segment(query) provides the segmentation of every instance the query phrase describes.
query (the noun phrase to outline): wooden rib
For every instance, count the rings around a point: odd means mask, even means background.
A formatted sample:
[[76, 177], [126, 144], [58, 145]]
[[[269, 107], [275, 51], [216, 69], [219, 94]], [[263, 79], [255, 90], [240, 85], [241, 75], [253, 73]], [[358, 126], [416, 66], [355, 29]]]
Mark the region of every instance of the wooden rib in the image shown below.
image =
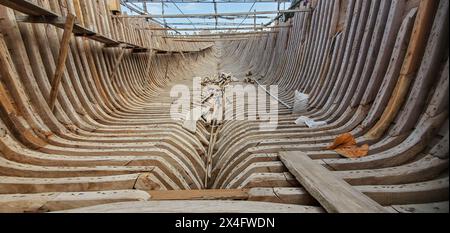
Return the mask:
[[394, 90], [393, 94], [381, 118], [368, 134], [369, 137], [376, 138], [380, 137], [385, 131], [392, 121], [401, 107], [413, 78], [414, 73], [418, 70], [418, 66], [426, 46], [425, 42], [428, 38], [431, 26], [433, 22], [435, 12], [439, 3], [438, 1], [422, 0], [419, 7], [418, 15], [416, 18], [415, 24], [405, 60], [403, 65], [397, 85]]
[[[286, 168], [277, 156], [280, 151], [301, 151], [330, 176], [343, 180], [360, 192], [374, 200], [387, 212], [402, 212], [409, 207], [427, 211], [438, 203], [448, 201], [448, 80], [448, 1], [439, 1], [434, 11], [424, 10], [423, 5], [433, 4], [415, 0], [370, 1], [362, 0], [334, 1], [319, 0], [311, 2], [315, 11], [296, 14], [286, 22], [276, 22], [279, 28], [268, 33], [222, 38], [210, 35], [200, 38], [167, 38], [164, 32], [137, 29], [159, 27], [142, 19], [112, 18], [104, 1], [66, 1], [64, 5], [57, 1], [44, 0], [25, 7], [15, 5], [14, 10], [0, 5], [0, 62], [3, 68], [0, 72], [0, 192], [7, 195], [6, 203], [19, 203], [18, 211], [27, 209], [26, 200], [30, 200], [30, 211], [39, 208], [32, 203], [40, 193], [88, 192], [97, 191], [108, 193], [93, 197], [92, 202], [76, 199], [62, 199], [61, 210], [69, 209], [72, 204], [86, 206], [121, 201], [110, 191], [119, 190], [144, 190], [161, 198], [187, 198], [237, 199], [309, 206], [318, 211], [324, 211], [312, 195]], [[209, 76], [218, 72], [231, 73], [241, 81], [249, 74], [261, 85], [278, 85], [280, 92], [277, 99], [285, 103], [278, 106], [278, 128], [272, 131], [260, 126], [268, 123], [262, 119], [247, 121], [225, 121], [213, 136], [208, 125], [199, 121], [196, 135], [183, 129], [181, 120], [172, 119], [168, 113], [176, 98], [169, 97], [172, 86], [180, 84], [192, 87], [192, 77]], [[79, 20], [74, 26], [75, 38], [71, 40], [64, 73], [54, 111], [50, 110], [47, 101], [59, 51], [57, 46], [63, 33], [65, 17], [69, 12], [75, 12]], [[358, 159], [347, 159], [326, 149], [339, 134], [351, 132], [359, 144], [370, 144], [369, 156]], [[396, 87], [405, 74], [410, 75], [409, 88], [404, 87], [403, 100], [389, 121], [382, 120], [383, 113], [397, 91]], [[310, 107], [300, 114], [293, 114], [289, 107], [293, 105], [295, 90], [310, 94]], [[326, 126], [313, 129], [293, 123], [301, 115], [327, 122]], [[375, 138], [366, 136], [380, 122], [390, 122]], [[246, 106], [235, 110], [233, 114], [254, 114], [258, 108]], [[117, 61], [123, 49], [132, 49], [130, 54], [122, 58], [118, 69]], [[209, 174], [205, 160], [213, 166]], [[420, 42], [418, 34], [429, 38]], [[33, 13], [33, 9], [39, 9], [41, 16]], [[9, 196], [18, 193], [32, 196]], [[415, 50], [413, 58], [407, 54]], [[209, 185], [204, 184], [207, 174]], [[218, 190], [204, 190], [210, 187]]]
[[117, 72], [119, 68], [119, 66], [120, 66], [125, 53], [125, 51], [123, 48], [120, 53], [113, 66], [113, 69], [110, 75], [110, 79], [116, 78], [115, 77]]

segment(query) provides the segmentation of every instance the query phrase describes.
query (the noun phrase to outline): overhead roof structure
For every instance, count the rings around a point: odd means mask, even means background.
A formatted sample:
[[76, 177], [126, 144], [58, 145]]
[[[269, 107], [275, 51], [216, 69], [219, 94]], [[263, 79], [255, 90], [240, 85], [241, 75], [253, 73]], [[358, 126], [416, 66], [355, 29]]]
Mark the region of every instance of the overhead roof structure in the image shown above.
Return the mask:
[[293, 0], [124, 0], [124, 2], [137, 3], [173, 3], [171, 2], [178, 3], [208, 3], [210, 4], [215, 2], [218, 3], [251, 3], [256, 2], [263, 3], [278, 2], [282, 3], [286, 2], [290, 2]]
[[[301, 12], [311, 12], [312, 8], [292, 8], [281, 10], [281, 3], [292, 2], [287, 0], [211, 0], [152, 0], [148, 1], [142, 0], [121, 0], [121, 4], [138, 14], [113, 15], [112, 18], [142, 19], [151, 20], [158, 23], [165, 28], [180, 34], [180, 31], [204, 31], [208, 30], [213, 31], [219, 31], [258, 30], [262, 30], [266, 27], [271, 25], [273, 21], [280, 19], [280, 17], [289, 14], [293, 14]], [[214, 5], [214, 12], [200, 13], [185, 13], [182, 8], [176, 3], [205, 3]], [[253, 3], [248, 12], [219, 12], [216, 4], [226, 4], [228, 3]], [[277, 9], [272, 10], [258, 11], [254, 8], [257, 3], [279, 3]], [[161, 14], [148, 14], [149, 3], [161, 3]], [[175, 7], [180, 12], [176, 14], [166, 14], [165, 9], [169, 3]], [[184, 22], [171, 22], [166, 19], [175, 19], [188, 20]], [[238, 19], [240, 22], [227, 22], [219, 21], [219, 19], [230, 20]], [[213, 25], [215, 28], [201, 28], [200, 25]], [[261, 18], [271, 20], [267, 23], [260, 23]], [[185, 26], [188, 28], [179, 28], [176, 26]], [[208, 18], [215, 21], [207, 22]], [[203, 21], [195, 20], [190, 19], [203, 19]], [[253, 20], [252, 24], [247, 20]], [[295, 5], [298, 1], [294, 1]]]
[[191, 14], [159, 14], [161, 15], [154, 14], [132, 15], [116, 15], [111, 17], [116, 18], [150, 18], [148, 19], [157, 18], [203, 18], [226, 17], [234, 17], [236, 18], [256, 15], [256, 17], [265, 18], [273, 18], [271, 17], [266, 17], [260, 15], [264, 15], [283, 14], [289, 13], [308, 12], [312, 10], [306, 9], [298, 9], [296, 10], [290, 10], [270, 11], [248, 12], [241, 12], [219, 13], [213, 13]]

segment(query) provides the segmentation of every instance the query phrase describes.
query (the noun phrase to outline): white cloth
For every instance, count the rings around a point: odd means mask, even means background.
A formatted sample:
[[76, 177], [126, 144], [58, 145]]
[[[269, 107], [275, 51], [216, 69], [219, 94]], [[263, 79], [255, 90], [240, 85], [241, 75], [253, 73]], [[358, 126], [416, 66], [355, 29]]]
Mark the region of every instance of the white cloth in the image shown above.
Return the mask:
[[309, 99], [309, 95], [307, 94], [302, 93], [298, 91], [295, 91], [295, 98], [293, 110], [293, 113], [300, 113], [306, 111], [308, 107]]
[[315, 128], [327, 125], [327, 122], [323, 121], [316, 121], [307, 117], [303, 116], [300, 116], [295, 122], [295, 124], [300, 125], [305, 125], [310, 128]]

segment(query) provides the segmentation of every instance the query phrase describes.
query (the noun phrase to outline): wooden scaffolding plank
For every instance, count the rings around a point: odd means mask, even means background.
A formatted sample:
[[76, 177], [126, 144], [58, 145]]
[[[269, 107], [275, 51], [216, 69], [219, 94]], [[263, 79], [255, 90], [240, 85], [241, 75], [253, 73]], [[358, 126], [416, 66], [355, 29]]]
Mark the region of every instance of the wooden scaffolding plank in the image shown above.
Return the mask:
[[[86, 37], [95, 41], [106, 44], [109, 47], [116, 47], [120, 45], [120, 42], [114, 40], [105, 36], [98, 34], [91, 30], [84, 27], [77, 23], [75, 23], [72, 32], [76, 35], [74, 36], [79, 36]], [[33, 16], [17, 16], [16, 19], [18, 22], [29, 23], [35, 23], [50, 24], [60, 28], [64, 29], [66, 20], [67, 22], [67, 17], [61, 17]]]
[[[60, 17], [34, 16], [16, 16], [16, 20], [19, 22], [28, 23], [35, 23], [50, 24], [56, 26], [56, 27], [64, 29], [65, 25], [67, 21], [67, 17]], [[76, 23], [75, 22], [73, 29], [73, 33], [79, 35], [84, 35], [88, 36], [91, 35], [95, 35], [96, 33]]]
[[386, 212], [384, 208], [380, 205], [354, 188], [343, 180], [334, 176], [331, 172], [321, 165], [308, 157], [304, 152], [286, 152], [284, 151], [279, 153], [281, 159], [284, 164], [289, 170], [310, 194], [329, 212], [334, 213], [373, 213]]
[[69, 49], [69, 45], [72, 34], [73, 27], [75, 22], [76, 16], [70, 14], [67, 16], [67, 20], [65, 26], [63, 37], [60, 44], [60, 48], [57, 66], [54, 75], [52, 82], [52, 87], [50, 95], [49, 104], [50, 108], [53, 110], [55, 106], [56, 100], [62, 77], [64, 73], [65, 65]]
[[26, 0], [0, 0], [0, 4], [13, 9], [15, 10], [31, 16], [44, 16], [57, 17], [59, 16], [55, 13], [39, 6], [33, 3]]
[[[16, 1], [4, 0], [0, 0], [0, 4], [22, 13], [27, 14], [27, 16], [17, 16], [16, 18], [18, 22], [36, 23], [40, 23], [51, 24], [57, 27], [64, 29], [67, 18], [59, 15], [51, 11], [41, 7], [33, 3], [24, 0]], [[103, 43], [113, 47], [121, 45], [120, 43], [112, 39], [105, 36], [99, 34], [75, 22], [72, 32], [77, 36], [83, 36], [101, 43]]]

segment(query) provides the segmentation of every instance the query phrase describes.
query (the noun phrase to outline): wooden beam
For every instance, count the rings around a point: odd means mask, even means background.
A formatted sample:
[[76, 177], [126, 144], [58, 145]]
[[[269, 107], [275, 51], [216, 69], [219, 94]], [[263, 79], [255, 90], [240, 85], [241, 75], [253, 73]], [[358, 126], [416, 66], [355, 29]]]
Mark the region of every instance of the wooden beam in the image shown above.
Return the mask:
[[[16, 19], [18, 22], [37, 23], [42, 23], [51, 24], [57, 27], [64, 29], [65, 23], [67, 19], [51, 11], [31, 2], [24, 0], [0, 0], [0, 4], [25, 14], [28, 16], [17, 16]], [[100, 35], [95, 32], [88, 29], [76, 23], [75, 23], [73, 27], [73, 33], [77, 36], [81, 36], [89, 38], [96, 41], [110, 45], [119, 45], [120, 43], [107, 37]]]
[[181, 190], [159, 191], [147, 191], [151, 196], [151, 200], [248, 200], [248, 190], [238, 189], [231, 189], [229, 190]]
[[52, 82], [52, 87], [49, 101], [49, 105], [52, 110], [54, 109], [58, 93], [62, 77], [64, 73], [65, 65], [69, 49], [69, 45], [76, 17], [76, 16], [72, 14], [68, 14], [67, 19], [64, 30], [63, 37], [60, 44], [60, 48], [57, 65]]
[[0, 0], [0, 4], [18, 11], [31, 16], [43, 16], [56, 17], [59, 16], [55, 13], [39, 6], [29, 1], [25, 0]]
[[118, 69], [119, 68], [124, 56], [125, 51], [126, 50], [122, 49], [118, 57], [115, 62], [114, 67], [113, 65], [113, 69], [110, 76], [110, 79], [112, 79], [116, 76]]
[[431, 31], [436, 10], [438, 9], [439, 1], [427, 0], [421, 0], [415, 21], [413, 30], [409, 44], [406, 57], [402, 66], [400, 76], [388, 104], [385, 109], [382, 116], [373, 128], [368, 132], [366, 136], [373, 139], [379, 138], [384, 134], [391, 124], [394, 119], [397, 115], [406, 99], [407, 93], [410, 86], [415, 77], [415, 73], [419, 69], [427, 43], [426, 43]]
[[56, 212], [54, 213], [179, 213], [250, 213], [265, 213], [269, 212], [278, 213], [322, 213], [323, 209], [316, 207], [296, 205], [279, 204], [262, 202], [241, 201], [215, 200], [212, 201], [208, 200], [189, 201], [183, 200], [172, 200], [170, 201], [150, 201], [128, 202], [102, 205]]
[[[28, 23], [49, 24], [56, 26], [56, 27], [64, 29], [67, 21], [67, 17], [60, 17], [34, 16], [16, 16], [16, 20], [17, 22]], [[81, 26], [75, 22], [73, 28], [72, 32], [75, 34], [85, 35], [87, 36], [91, 35], [95, 35], [96, 33], [88, 29]]]
[[12, 60], [11, 55], [5, 42], [3, 34], [0, 33], [0, 77], [1, 77], [0, 84], [0, 103], [8, 115], [16, 115], [17, 111], [11, 96], [7, 91], [7, 87], [4, 85], [11, 80], [19, 80], [18, 73], [14, 65]]
[[289, 170], [309, 193], [329, 212], [334, 213], [381, 213], [386, 211], [382, 206], [359, 191], [354, 188], [343, 180], [337, 177], [330, 171], [318, 163], [308, 157], [308, 155], [302, 152], [290, 152], [282, 151], [279, 154], [281, 160]]
[[[109, 47], [116, 47], [120, 45], [120, 43], [112, 39], [102, 35], [97, 34], [97, 33], [82, 26], [76, 23], [75, 23], [72, 31], [76, 36], [80, 36], [88, 38], [107, 45]], [[16, 16], [16, 21], [23, 23], [35, 23], [50, 24], [63, 29], [65, 28], [65, 24], [67, 21], [67, 17], [63, 17], [57, 16], [58, 17], [48, 16]]]

